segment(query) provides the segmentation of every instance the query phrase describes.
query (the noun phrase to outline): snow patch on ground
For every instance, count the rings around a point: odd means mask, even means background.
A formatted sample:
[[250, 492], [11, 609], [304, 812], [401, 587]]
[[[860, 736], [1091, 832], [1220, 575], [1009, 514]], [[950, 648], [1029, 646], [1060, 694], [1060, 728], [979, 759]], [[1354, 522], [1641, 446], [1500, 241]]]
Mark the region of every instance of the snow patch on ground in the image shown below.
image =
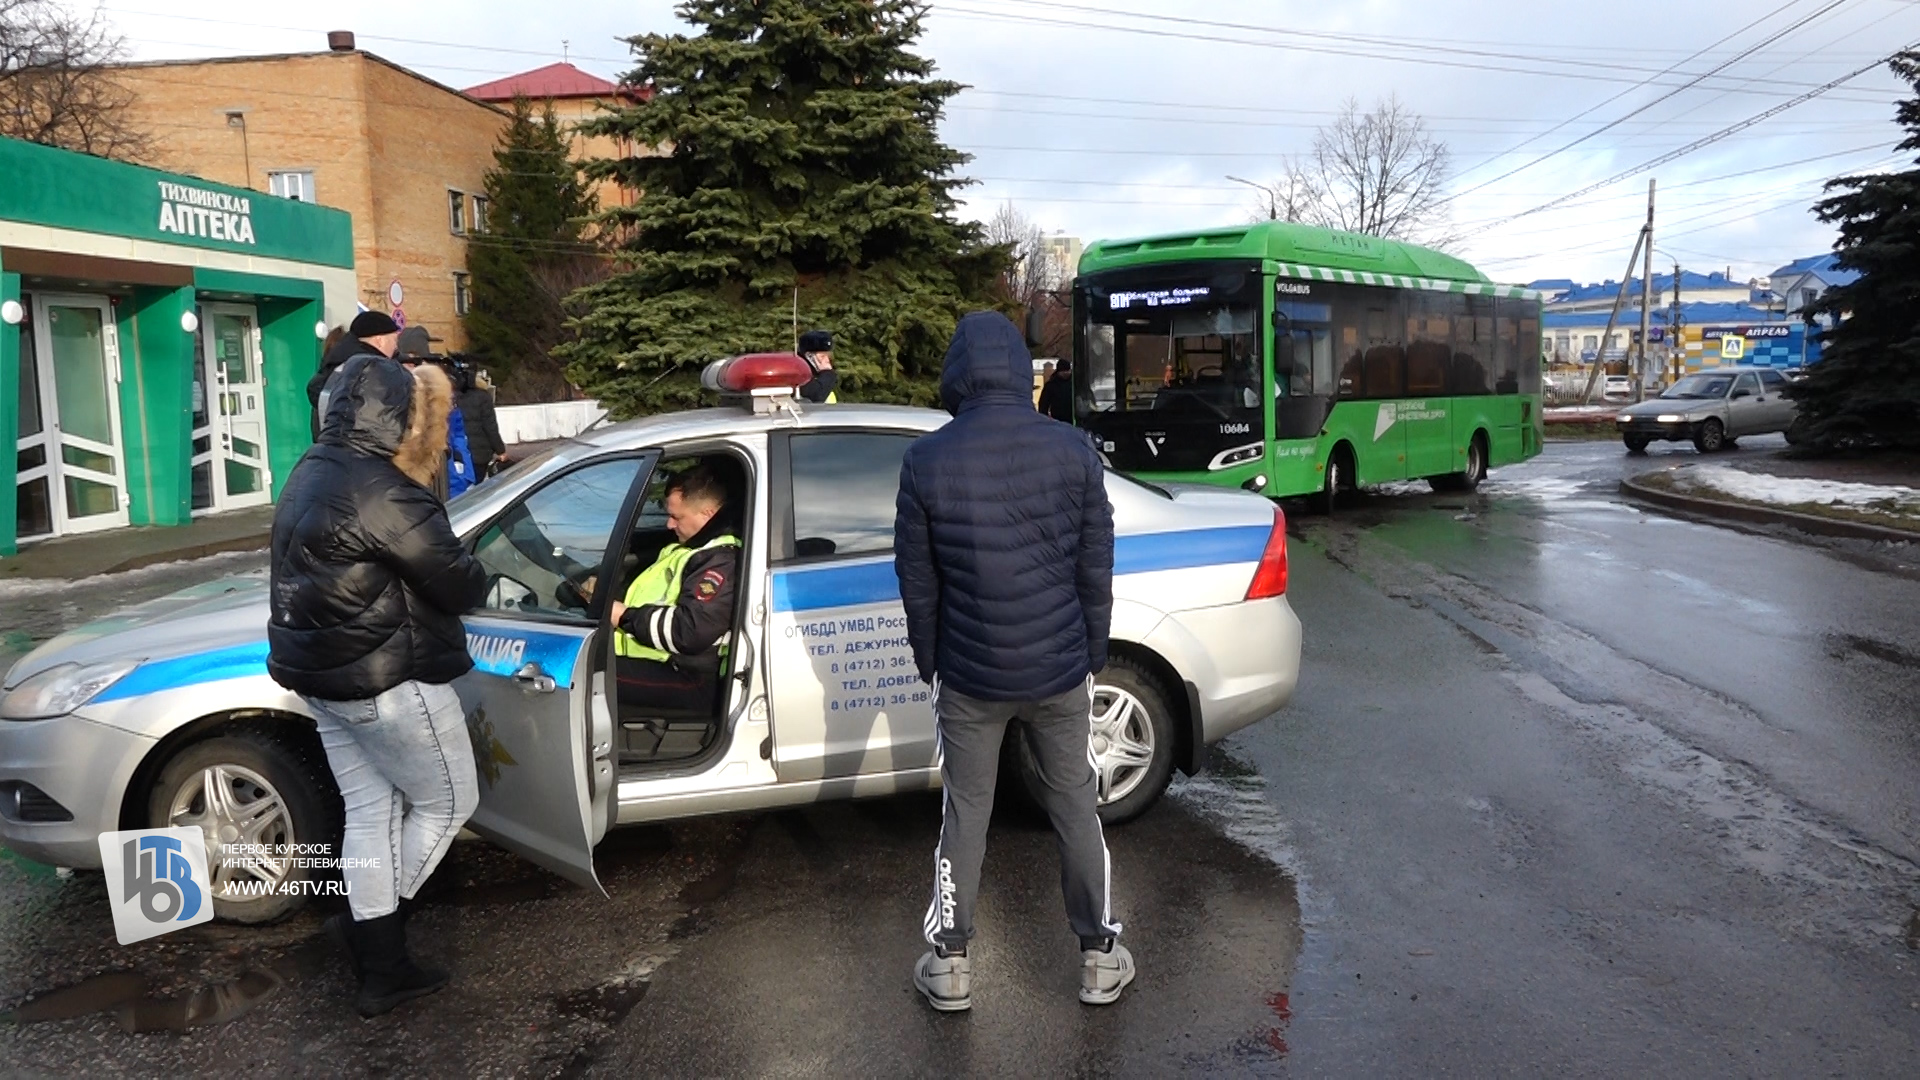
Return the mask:
[[1684, 485], [1697, 489], [1704, 488], [1740, 500], [1780, 506], [1809, 505], [1835, 506], [1896, 517], [1920, 519], [1920, 491], [1904, 486], [1889, 486], [1777, 476], [1721, 466], [1693, 466], [1675, 472], [1675, 480]]
[[230, 567], [240, 566], [242, 570], [254, 569], [243, 564], [262, 561], [265, 552], [257, 550], [215, 554], [197, 559], [161, 563], [113, 574], [102, 574], [69, 581], [55, 578], [25, 578], [0, 582], [0, 598], [30, 596], [77, 589], [109, 583], [130, 583], [191, 568], [206, 571], [209, 580]]
[[1595, 404], [1591, 405], [1546, 407], [1542, 409], [1542, 417], [1548, 421], [1559, 420], [1583, 420], [1610, 419], [1624, 408], [1624, 404]]

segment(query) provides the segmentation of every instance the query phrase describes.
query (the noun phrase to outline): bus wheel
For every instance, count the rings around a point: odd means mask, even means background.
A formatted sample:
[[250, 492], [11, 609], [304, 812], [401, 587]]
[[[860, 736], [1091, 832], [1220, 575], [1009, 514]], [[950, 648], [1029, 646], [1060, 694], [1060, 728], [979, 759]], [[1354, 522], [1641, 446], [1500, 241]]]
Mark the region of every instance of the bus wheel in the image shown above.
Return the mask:
[[1485, 439], [1481, 433], [1476, 433], [1470, 441], [1466, 454], [1466, 466], [1462, 471], [1431, 477], [1428, 482], [1434, 491], [1441, 492], [1473, 492], [1484, 479], [1487, 472]]
[[1318, 499], [1319, 509], [1328, 516], [1333, 515], [1340, 491], [1352, 488], [1351, 463], [1348, 451], [1343, 447], [1336, 447], [1330, 456], [1325, 468], [1323, 490]]

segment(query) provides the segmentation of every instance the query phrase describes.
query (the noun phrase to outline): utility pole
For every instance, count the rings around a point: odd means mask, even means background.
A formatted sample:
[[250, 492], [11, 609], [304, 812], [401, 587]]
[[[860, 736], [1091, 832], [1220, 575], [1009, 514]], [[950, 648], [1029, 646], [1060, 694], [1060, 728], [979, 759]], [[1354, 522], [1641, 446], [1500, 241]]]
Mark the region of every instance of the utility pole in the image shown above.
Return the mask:
[[1642, 226], [1630, 257], [1600, 341], [1594, 364], [1585, 388], [1579, 400], [1583, 403], [1590, 402], [1604, 370], [1608, 345], [1626, 296], [1634, 268], [1641, 262], [1642, 246], [1650, 242], [1650, 226]]
[[1272, 189], [1265, 185], [1237, 177], [1229, 175], [1223, 178], [1260, 190], [1266, 198], [1268, 210], [1268, 220], [1277, 220], [1277, 198]]
[[1649, 371], [1647, 350], [1650, 336], [1652, 303], [1650, 290], [1652, 281], [1651, 268], [1654, 243], [1655, 188], [1656, 180], [1649, 178], [1648, 209], [1645, 234], [1640, 331], [1639, 356], [1634, 368], [1633, 401], [1638, 402], [1644, 398], [1644, 385]]
[[1669, 332], [1669, 362], [1672, 378], [1677, 382], [1684, 353], [1683, 331], [1681, 312], [1681, 267], [1677, 259], [1674, 264], [1673, 295]]

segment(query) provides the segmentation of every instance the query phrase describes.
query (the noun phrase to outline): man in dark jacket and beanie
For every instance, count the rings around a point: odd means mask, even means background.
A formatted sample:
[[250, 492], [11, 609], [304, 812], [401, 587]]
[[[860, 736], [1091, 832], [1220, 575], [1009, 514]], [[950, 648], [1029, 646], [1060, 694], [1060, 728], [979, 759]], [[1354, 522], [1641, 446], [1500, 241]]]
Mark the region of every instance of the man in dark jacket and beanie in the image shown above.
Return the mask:
[[913, 980], [936, 1010], [970, 1009], [971, 962], [967, 952], [1003, 736], [1010, 720], [1021, 719], [1042, 783], [1039, 795], [1058, 837], [1067, 912], [1082, 949], [1082, 1002], [1111, 1004], [1135, 975], [1111, 913], [1110, 862], [1099, 824], [1091, 742], [1092, 675], [1106, 665], [1112, 604], [1113, 522], [1102, 463], [1080, 433], [1037, 414], [1031, 401], [1032, 360], [1019, 331], [1001, 314], [981, 311], [962, 318], [947, 352], [939, 389], [953, 422], [913, 442], [902, 461], [895, 528], [896, 569], [917, 671], [932, 687], [946, 796], [924, 936], [935, 948], [920, 959]]
[[808, 365], [813, 377], [796, 392], [803, 400], [817, 404], [838, 402], [836, 388], [839, 374], [833, 369], [833, 343], [829, 331], [814, 329], [801, 334], [796, 342], [797, 352]]
[[311, 419], [312, 438], [317, 442], [322, 428], [321, 395], [332, 375], [349, 360], [357, 356], [393, 356], [398, 344], [399, 328], [391, 317], [376, 311], [364, 311], [357, 314], [342, 338], [324, 353], [319, 368], [309, 381], [306, 388], [312, 410]]
[[430, 490], [434, 471], [444, 466], [445, 433], [452, 392], [443, 372], [426, 365], [413, 372], [385, 356], [355, 356], [334, 373], [321, 438], [292, 470], [278, 504], [272, 535], [268, 672], [277, 683], [302, 696], [313, 716], [344, 802], [343, 876], [348, 887], [351, 920], [336, 915], [328, 929], [345, 944], [360, 983], [355, 1007], [368, 1018], [444, 986], [448, 975], [416, 966], [407, 954], [401, 905], [416, 895], [478, 803], [476, 766], [461, 704], [450, 682], [472, 669], [461, 615], [483, 600], [486, 574], [451, 529], [444, 507]]

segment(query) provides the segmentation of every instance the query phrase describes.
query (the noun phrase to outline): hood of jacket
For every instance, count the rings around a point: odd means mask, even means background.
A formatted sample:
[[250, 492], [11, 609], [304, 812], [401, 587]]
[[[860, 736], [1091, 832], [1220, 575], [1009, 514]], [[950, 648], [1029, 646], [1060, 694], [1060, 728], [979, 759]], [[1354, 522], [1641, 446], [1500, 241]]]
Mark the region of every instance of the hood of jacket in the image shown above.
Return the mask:
[[1022, 334], [1006, 316], [997, 312], [973, 312], [961, 318], [946, 353], [940, 385], [941, 401], [950, 414], [987, 404], [1019, 405], [1031, 411], [1032, 359]]
[[404, 475], [427, 487], [445, 462], [452, 405], [452, 386], [443, 371], [426, 364], [411, 371], [392, 359], [376, 356], [356, 356], [341, 367], [332, 391], [319, 442], [390, 460]]

